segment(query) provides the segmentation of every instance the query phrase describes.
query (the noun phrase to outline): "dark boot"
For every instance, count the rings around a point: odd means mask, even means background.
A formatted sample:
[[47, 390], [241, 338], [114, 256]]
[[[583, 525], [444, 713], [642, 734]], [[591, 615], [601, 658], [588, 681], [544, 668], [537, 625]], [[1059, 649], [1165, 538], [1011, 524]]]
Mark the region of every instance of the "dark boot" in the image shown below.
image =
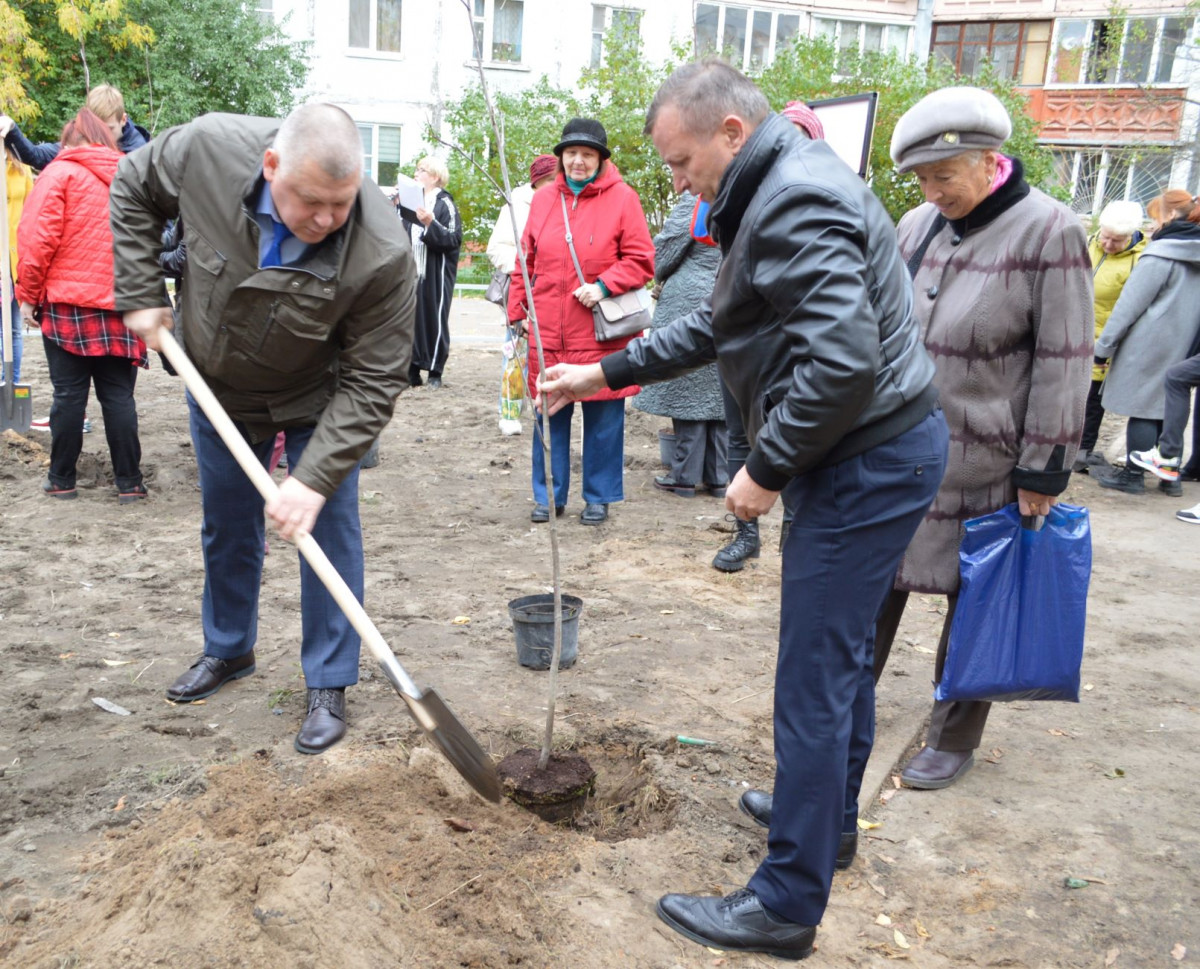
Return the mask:
[[744, 521], [737, 519], [737, 534], [734, 539], [717, 553], [712, 563], [715, 569], [725, 572], [734, 572], [742, 570], [747, 560], [760, 558], [760, 540], [758, 520]]
[[1091, 475], [1101, 487], [1136, 495], [1145, 494], [1144, 473], [1141, 469], [1125, 467], [1115, 473], [1104, 475], [1095, 471]]

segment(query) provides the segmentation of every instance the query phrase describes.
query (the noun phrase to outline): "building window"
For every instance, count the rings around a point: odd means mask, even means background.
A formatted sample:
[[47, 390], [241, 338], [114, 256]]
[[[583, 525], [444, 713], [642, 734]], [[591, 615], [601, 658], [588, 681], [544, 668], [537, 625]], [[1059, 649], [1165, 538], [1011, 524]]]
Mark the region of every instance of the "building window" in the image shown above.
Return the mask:
[[695, 48], [698, 55], [719, 54], [728, 58], [733, 65], [747, 71], [757, 71], [769, 65], [775, 56], [792, 45], [800, 34], [801, 23], [799, 15], [781, 13], [771, 10], [717, 3], [696, 3], [694, 19], [694, 34]]
[[1052, 25], [1049, 21], [1027, 22], [1010, 21], [987, 23], [938, 23], [934, 25], [931, 45], [934, 55], [947, 62], [962, 76], [978, 76], [989, 61], [999, 75], [1025, 85], [1040, 85], [1044, 83]]
[[640, 31], [640, 22], [643, 10], [620, 8], [602, 4], [592, 4], [592, 21], [591, 68], [599, 68], [602, 60], [604, 34], [614, 26], [631, 25], [634, 31]]
[[473, 28], [473, 56], [486, 58], [492, 62], [520, 64], [522, 56], [524, 0], [472, 0], [471, 4]]
[[263, 23], [271, 26], [274, 22], [273, 0], [256, 0], [250, 6]]
[[1146, 84], [1182, 82], [1176, 75], [1188, 69], [1185, 58], [1179, 55], [1179, 48], [1187, 45], [1194, 23], [1193, 18], [1177, 17], [1101, 20], [1061, 20], [1056, 23], [1050, 82], [1064, 84]]
[[813, 27], [813, 36], [822, 37], [830, 41], [840, 52], [840, 59], [855, 56], [860, 52], [880, 52], [891, 51], [902, 57], [907, 57], [910, 51], [912, 28], [906, 25], [870, 23], [857, 21], [814, 18]]
[[400, 136], [401, 130], [399, 126], [367, 123], [358, 123], [358, 127], [363, 144], [364, 160], [363, 175], [375, 180], [378, 185], [390, 187], [395, 185], [400, 171]]
[[349, 0], [349, 47], [397, 53], [401, 51], [401, 0]]
[[1055, 158], [1055, 171], [1059, 183], [1070, 192], [1072, 210], [1082, 215], [1096, 217], [1108, 202], [1119, 200], [1136, 201], [1144, 207], [1151, 200], [1166, 191], [1170, 184], [1173, 158], [1170, 150], [1148, 150], [1140, 148], [1092, 149], [1073, 149], [1052, 148]]

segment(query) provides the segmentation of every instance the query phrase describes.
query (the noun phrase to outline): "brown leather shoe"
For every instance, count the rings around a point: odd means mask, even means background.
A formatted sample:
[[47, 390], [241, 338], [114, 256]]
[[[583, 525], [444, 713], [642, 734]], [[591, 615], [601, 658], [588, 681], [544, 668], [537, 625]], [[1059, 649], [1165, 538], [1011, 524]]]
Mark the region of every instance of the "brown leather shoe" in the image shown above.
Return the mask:
[[330, 689], [308, 689], [308, 713], [295, 739], [295, 750], [307, 754], [319, 754], [343, 738], [346, 732], [344, 688]]
[[927, 746], [912, 758], [901, 774], [901, 782], [906, 787], [916, 789], [942, 789], [953, 784], [973, 766], [973, 751], [941, 751]]
[[252, 650], [242, 656], [227, 660], [213, 656], [203, 655], [167, 689], [166, 695], [169, 700], [180, 703], [192, 702], [209, 696], [217, 692], [226, 682], [247, 676], [255, 672], [255, 656]]
[[[738, 802], [740, 810], [762, 827], [770, 828], [773, 798], [771, 794], [758, 790], [748, 790], [742, 794]], [[856, 855], [857, 847], [857, 831], [841, 833], [834, 869], [844, 870], [850, 867]]]

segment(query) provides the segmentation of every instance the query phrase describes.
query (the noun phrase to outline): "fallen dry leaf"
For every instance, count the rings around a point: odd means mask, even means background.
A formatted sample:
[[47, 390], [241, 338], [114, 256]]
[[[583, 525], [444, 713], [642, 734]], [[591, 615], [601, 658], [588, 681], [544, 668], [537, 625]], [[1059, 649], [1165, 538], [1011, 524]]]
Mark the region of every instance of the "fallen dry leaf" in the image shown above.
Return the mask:
[[913, 926], [919, 938], [926, 939], [932, 937], [928, 931], [918, 919], [913, 919]]
[[472, 621], [469, 616], [460, 615], [451, 620], [451, 624], [456, 625], [464, 625], [468, 624]]
[[1064, 737], [1071, 737], [1072, 735], [1062, 730], [1055, 728], [1051, 728], [1047, 731], [1051, 736]]
[[868, 879], [869, 886], [884, 898], [888, 898], [886, 890], [875, 881]]
[[910, 945], [904, 935], [899, 929], [895, 929], [893, 935], [895, 943], [899, 948], [906, 950], [910, 948]]
[[1110, 967], [1114, 965], [1120, 953], [1120, 950], [1116, 948], [1111, 948], [1106, 954], [1104, 965], [1106, 967]]
[[877, 822], [872, 822], [866, 821], [860, 818], [856, 821], [860, 830], [872, 830], [881, 826], [881, 823]]
[[885, 804], [897, 793], [897, 789], [893, 788], [893, 789], [883, 791], [878, 798], [880, 802]]
[[124, 810], [126, 801], [126, 796], [122, 795], [118, 800], [113, 810], [117, 812]]
[[461, 832], [469, 832], [474, 830], [474, 825], [467, 821], [456, 817], [443, 818], [443, 822], [453, 830]]
[[660, 615], [674, 615], [674, 610], [660, 610]]
[[886, 914], [880, 913], [875, 920], [875, 924], [882, 926], [889, 926], [892, 924], [892, 920]]
[[107, 666], [112, 667], [117, 667], [131, 664], [133, 660], [119, 660], [103, 659], [103, 663]]
[[1187, 948], [1183, 945], [1179, 943], [1176, 943], [1171, 950], [1171, 956], [1178, 961], [1183, 960], [1187, 953]]
[[900, 775], [892, 775], [891, 779], [894, 789], [900, 789], [902, 785]]
[[71, 658], [75, 655], [74, 652], [69, 652], [65, 653], [61, 653], [57, 655], [59, 659], [67, 659]]

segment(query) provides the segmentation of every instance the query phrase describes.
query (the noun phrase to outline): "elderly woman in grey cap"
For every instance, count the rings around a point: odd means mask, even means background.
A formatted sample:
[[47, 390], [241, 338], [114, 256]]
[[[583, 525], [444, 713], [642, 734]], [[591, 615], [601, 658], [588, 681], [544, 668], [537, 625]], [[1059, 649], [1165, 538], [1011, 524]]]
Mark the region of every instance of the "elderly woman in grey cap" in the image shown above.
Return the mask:
[[[1012, 131], [1010, 117], [996, 96], [974, 87], [953, 87], [930, 93], [901, 117], [894, 131], [890, 154], [901, 172], [914, 172], [928, 202], [904, 215], [898, 229], [900, 246], [913, 278], [914, 297], [951, 436], [950, 456], [939, 493], [902, 560], [892, 592], [877, 623], [875, 674], [879, 679], [910, 592], [946, 594], [948, 606], [936, 658], [936, 675], [940, 679], [959, 586], [958, 554], [965, 521], [1018, 501], [1022, 515], [1046, 514], [1067, 486], [1081, 434], [1092, 360], [1093, 296], [1086, 233], [1072, 211], [1026, 183], [1021, 161], [999, 150]], [[935, 702], [925, 746], [901, 773], [909, 788], [946, 788], [971, 768], [991, 705], [985, 702]]]

